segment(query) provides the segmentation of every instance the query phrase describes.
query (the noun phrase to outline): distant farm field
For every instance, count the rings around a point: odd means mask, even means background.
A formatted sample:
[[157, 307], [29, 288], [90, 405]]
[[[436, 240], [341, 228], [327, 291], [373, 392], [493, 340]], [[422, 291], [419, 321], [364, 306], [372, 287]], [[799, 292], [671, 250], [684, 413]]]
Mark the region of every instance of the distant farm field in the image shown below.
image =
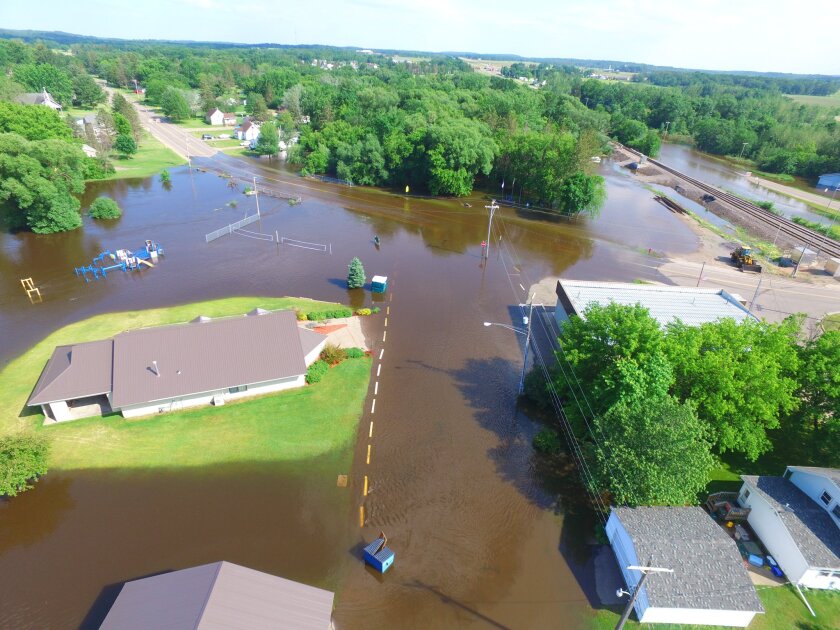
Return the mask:
[[786, 95], [796, 102], [801, 104], [822, 106], [827, 107], [840, 108], [840, 91], [832, 95], [826, 96], [800, 95]]

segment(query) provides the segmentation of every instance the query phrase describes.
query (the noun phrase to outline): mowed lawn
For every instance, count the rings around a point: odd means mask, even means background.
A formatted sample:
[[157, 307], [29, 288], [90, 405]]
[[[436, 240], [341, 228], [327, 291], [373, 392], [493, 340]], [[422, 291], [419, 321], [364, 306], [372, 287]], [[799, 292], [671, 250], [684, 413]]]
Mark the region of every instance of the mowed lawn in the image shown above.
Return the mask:
[[0, 391], [5, 392], [0, 407], [0, 434], [33, 430], [47, 437], [51, 444], [50, 466], [54, 469], [123, 468], [207, 466], [216, 463], [297, 460], [313, 457], [347, 446], [354, 438], [369, 380], [370, 360], [366, 358], [347, 361], [331, 369], [320, 384], [215, 407], [210, 406], [134, 420], [127, 420], [118, 415], [44, 426], [42, 413], [25, 407], [26, 400], [56, 345], [106, 338], [126, 329], [189, 321], [198, 315], [214, 317], [241, 314], [257, 307], [269, 309], [299, 308], [305, 311], [333, 308], [339, 305], [300, 298], [272, 298], [240, 297], [137, 312], [115, 313], [96, 316], [60, 329], [14, 360], [0, 374]]
[[[813, 618], [791, 585], [779, 587], [758, 587], [757, 592], [765, 609], [765, 614], [756, 615], [752, 623], [748, 626], [749, 630], [832, 630], [840, 627], [840, 593], [813, 590], [803, 591], [817, 615]], [[620, 615], [621, 610], [600, 609], [590, 621], [590, 627], [600, 630], [614, 629]], [[687, 626], [668, 624], [646, 624], [644, 627], [654, 627], [658, 630], [675, 630]], [[635, 614], [626, 626], [639, 628], [643, 626], [635, 621]]]
[[138, 144], [138, 152], [126, 160], [115, 156], [111, 160], [116, 172], [103, 179], [115, 179], [139, 177], [147, 177], [158, 173], [165, 168], [171, 168], [185, 164], [186, 160], [182, 158], [164, 145], [150, 134], [146, 133]]

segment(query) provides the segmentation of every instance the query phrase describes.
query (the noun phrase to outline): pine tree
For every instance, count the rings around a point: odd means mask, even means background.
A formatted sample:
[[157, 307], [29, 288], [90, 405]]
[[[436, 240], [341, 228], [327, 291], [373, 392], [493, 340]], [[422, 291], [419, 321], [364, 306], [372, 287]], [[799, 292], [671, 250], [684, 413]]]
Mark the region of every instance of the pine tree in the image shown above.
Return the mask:
[[354, 289], [363, 287], [366, 279], [365, 272], [362, 263], [358, 257], [354, 257], [348, 266], [349, 271], [347, 279], [347, 285], [349, 289]]

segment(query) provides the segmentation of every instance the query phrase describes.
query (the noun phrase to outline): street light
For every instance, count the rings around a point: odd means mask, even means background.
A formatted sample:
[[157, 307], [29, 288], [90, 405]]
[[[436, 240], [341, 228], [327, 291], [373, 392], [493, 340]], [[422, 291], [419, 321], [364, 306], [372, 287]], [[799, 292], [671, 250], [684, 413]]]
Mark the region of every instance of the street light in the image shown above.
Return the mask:
[[518, 334], [526, 336], [523, 364], [517, 393], [522, 394], [524, 390], [524, 381], [530, 344], [532, 315], [533, 309], [533, 294], [529, 302], [529, 312], [527, 316], [523, 316], [522, 321], [526, 327], [524, 330], [507, 324], [491, 322], [483, 322], [484, 327], [497, 326], [513, 331]]
[[742, 144], [742, 148], [740, 152], [739, 153], [739, 159], [741, 158], [747, 146], [749, 146], [749, 143], [745, 142]]
[[664, 135], [667, 136], [668, 128], [670, 124], [671, 121], [665, 121], [665, 126]]

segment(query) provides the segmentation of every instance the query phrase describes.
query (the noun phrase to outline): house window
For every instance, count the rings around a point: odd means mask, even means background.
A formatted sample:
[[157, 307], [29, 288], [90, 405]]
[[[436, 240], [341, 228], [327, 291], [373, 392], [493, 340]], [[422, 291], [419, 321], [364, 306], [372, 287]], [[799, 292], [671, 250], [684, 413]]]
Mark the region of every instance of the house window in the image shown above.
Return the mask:
[[824, 491], [820, 496], [820, 500], [827, 506], [831, 503], [832, 499], [831, 495]]
[[748, 499], [750, 495], [750, 491], [747, 489], [746, 488], [743, 492], [743, 498], [744, 500]]
[[832, 510], [832, 514], [838, 519], [840, 519], [840, 503], [838, 503]]
[[233, 394], [247, 391], [248, 387], [247, 385], [243, 385], [241, 386], [229, 388], [229, 393]]

